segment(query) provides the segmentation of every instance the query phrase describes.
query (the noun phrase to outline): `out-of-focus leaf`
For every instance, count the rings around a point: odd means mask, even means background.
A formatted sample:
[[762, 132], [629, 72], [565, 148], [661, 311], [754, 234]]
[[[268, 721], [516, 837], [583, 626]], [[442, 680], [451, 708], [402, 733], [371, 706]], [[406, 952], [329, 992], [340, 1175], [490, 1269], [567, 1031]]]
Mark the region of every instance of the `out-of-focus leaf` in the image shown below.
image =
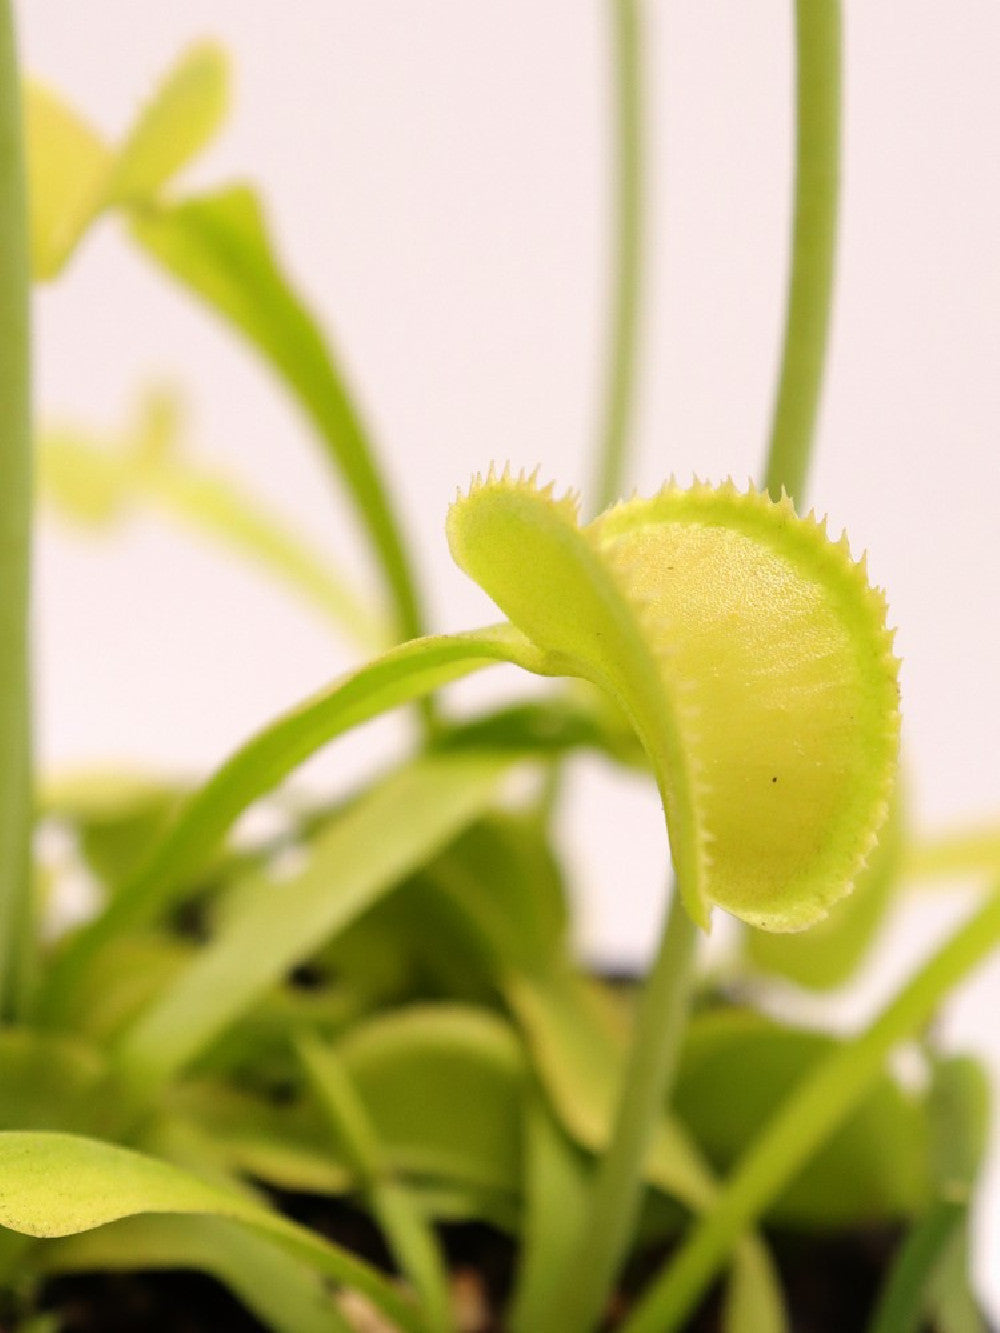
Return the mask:
[[807, 931], [793, 934], [779, 934], [747, 928], [743, 941], [750, 961], [760, 970], [787, 978], [802, 987], [814, 990], [834, 989], [848, 981], [869, 951], [885, 918], [886, 911], [899, 884], [903, 850], [903, 821], [898, 787], [890, 814], [866, 866], [861, 872], [850, 895], [833, 906], [828, 916]]
[[337, 1312], [325, 1280], [267, 1240], [231, 1222], [208, 1217], [150, 1216], [128, 1218], [48, 1245], [37, 1252], [34, 1265], [41, 1271], [55, 1274], [96, 1271], [105, 1272], [162, 1269], [189, 1269], [208, 1273], [226, 1286], [274, 1333], [332, 1333], [337, 1327]]
[[105, 1069], [106, 1062], [103, 1054], [83, 1040], [25, 1029], [7, 1028], [0, 1032], [0, 1129], [63, 1130], [83, 1130], [92, 1112], [91, 1097]]
[[94, 1139], [59, 1133], [29, 1132], [0, 1132], [0, 1224], [35, 1237], [64, 1237], [139, 1214], [187, 1214], [225, 1218], [243, 1224], [324, 1275], [364, 1293], [402, 1329], [426, 1333], [424, 1321], [374, 1269], [338, 1247], [233, 1190], [220, 1187], [158, 1159]]
[[134, 124], [116, 156], [105, 192], [105, 206], [139, 203], [155, 197], [166, 183], [214, 137], [227, 111], [228, 97], [228, 71], [225, 53], [212, 42], [201, 42], [189, 48], [167, 75]]
[[231, 478], [202, 469], [182, 456], [174, 446], [170, 419], [177, 416], [176, 404], [161, 391], [147, 394], [134, 427], [110, 447], [93, 440], [78, 428], [63, 425], [43, 431], [36, 449], [42, 494], [61, 516], [79, 525], [107, 526], [140, 504], [152, 505], [189, 529], [262, 568], [320, 612], [329, 621], [370, 650], [384, 646], [386, 636], [381, 622], [330, 566], [330, 562], [259, 501], [245, 494]]
[[[476, 1008], [445, 1003], [409, 1005], [357, 1023], [336, 1046], [336, 1051], [363, 1104], [388, 1168], [432, 1189], [472, 1190], [508, 1200], [519, 1196], [522, 1186], [522, 1119], [528, 1082], [523, 1049], [507, 1022]], [[210, 1137], [228, 1168], [288, 1188], [339, 1194], [359, 1183], [346, 1157], [335, 1148], [312, 1098], [278, 1101], [234, 1089], [214, 1081], [195, 1079], [168, 1091], [166, 1113], [188, 1118]]]
[[[508, 979], [504, 991], [523, 1028], [536, 1073], [563, 1126], [577, 1142], [595, 1152], [604, 1151], [609, 1141], [622, 1074], [627, 1036], [617, 1023], [617, 1012], [600, 991], [572, 973], [553, 968], [543, 977], [522, 976]], [[696, 1137], [672, 1115], [666, 1115], [656, 1124], [644, 1167], [645, 1179], [696, 1213], [711, 1209], [717, 1185], [701, 1156]], [[768, 1255], [758, 1236], [748, 1234], [733, 1251], [733, 1272], [744, 1272], [743, 1287], [760, 1293], [771, 1288], [771, 1300], [761, 1309], [780, 1310], [780, 1297], [774, 1287], [774, 1271]]]
[[526, 1115], [525, 1214], [516, 1284], [507, 1320], [512, 1333], [534, 1333], [539, 1329], [555, 1286], [577, 1239], [580, 1218], [584, 1215], [589, 1199], [590, 1172], [587, 1158], [565, 1133], [546, 1101], [537, 1095], [530, 1098]]
[[499, 974], [511, 971], [545, 972], [555, 959], [566, 955], [568, 922], [567, 899], [561, 873], [549, 844], [545, 828], [532, 814], [495, 815], [467, 829], [429, 868], [428, 875], [438, 892], [447, 895], [471, 921], [495, 953], [494, 967]]
[[905, 850], [904, 876], [916, 879], [995, 878], [1000, 868], [1000, 828], [994, 823], [961, 827], [932, 836], [912, 840]]
[[112, 941], [81, 979], [72, 1026], [95, 1043], [107, 1047], [180, 973], [190, 962], [194, 952], [193, 943], [161, 935], [137, 933], [122, 936]]
[[969, 1056], [938, 1057], [934, 1062], [932, 1081], [928, 1101], [933, 1169], [939, 1192], [953, 1198], [970, 1192], [979, 1176], [989, 1137], [991, 1094], [988, 1074], [980, 1062]]
[[225, 110], [227, 73], [223, 55], [216, 47], [203, 43], [190, 48], [167, 76], [119, 150], [108, 147], [91, 127], [53, 92], [33, 82], [26, 88], [25, 103], [32, 265], [35, 278], [48, 280], [58, 274], [93, 221], [107, 208], [154, 197], [167, 182], [213, 135]]
[[412, 1283], [430, 1325], [441, 1333], [450, 1333], [454, 1326], [450, 1293], [443, 1255], [420, 1204], [404, 1182], [389, 1170], [375, 1126], [360, 1094], [339, 1056], [331, 1047], [310, 1036], [300, 1036], [295, 1045], [312, 1092], [323, 1113], [334, 1141], [340, 1145], [355, 1171], [368, 1206], [400, 1270]]
[[157, 1000], [119, 1040], [115, 1063], [132, 1087], [148, 1096], [199, 1054], [286, 973], [425, 862], [490, 803], [509, 760], [475, 753], [421, 757], [375, 785], [310, 845], [307, 867], [279, 885], [264, 880], [222, 932], [204, 947], [161, 999]]
[[282, 271], [258, 199], [249, 186], [239, 185], [174, 205], [156, 205], [135, 211], [132, 230], [139, 244], [172, 275], [245, 336], [271, 366], [314, 425], [347, 486], [368, 529], [394, 597], [399, 638], [412, 638], [423, 632], [408, 560], [386, 488], [376, 466], [373, 450], [328, 343], [315, 320]]
[[[692, 1021], [681, 1059], [674, 1106], [718, 1171], [730, 1170], [800, 1079], [838, 1043], [826, 1034], [784, 1027], [749, 1011], [721, 1010], [701, 1014]], [[927, 1117], [919, 1101], [906, 1095], [892, 1079], [885, 1075], [865, 1100], [779, 1197], [768, 1215], [773, 1221], [801, 1227], [847, 1227], [875, 1221], [911, 1217], [924, 1207], [929, 1197]]]
[[53, 93], [39, 84], [30, 84], [25, 91], [25, 117], [32, 270], [37, 279], [50, 279], [60, 271], [101, 206], [113, 155], [91, 128]]
[[477, 1010], [453, 1005], [414, 1005], [367, 1022], [347, 1034], [337, 1048], [376, 1129], [385, 1154], [397, 1170], [503, 1191], [520, 1190], [522, 1175], [522, 1122], [526, 1074], [522, 1049], [506, 1022]]
[[[505, 985], [505, 993], [522, 1026], [540, 1080], [564, 1124], [574, 1138], [593, 1152], [603, 1151], [609, 1139], [622, 1072], [627, 1035], [616, 1025], [613, 1009], [601, 1001], [600, 992], [568, 970], [540, 978], [512, 977]], [[658, 1123], [645, 1167], [646, 1179], [696, 1211], [709, 1205], [713, 1184], [685, 1131], [668, 1116]]]
[[923, 1318], [933, 1277], [956, 1236], [960, 1235], [967, 1210], [967, 1203], [939, 1198], [930, 1207], [925, 1215], [914, 1224], [897, 1254], [879, 1297], [869, 1328], [869, 1333], [917, 1333], [924, 1326]]
[[257, 1179], [277, 1188], [319, 1194], [344, 1194], [356, 1183], [350, 1165], [333, 1152], [316, 1109], [300, 1100], [283, 1101], [244, 1091], [208, 1078], [186, 1081], [167, 1095], [165, 1114], [193, 1126], [206, 1137], [224, 1168], [232, 1174]]
[[769, 1253], [763, 1246], [758, 1246], [753, 1261], [733, 1263], [726, 1287], [722, 1317], [724, 1333], [789, 1333], [789, 1324], [783, 1301], [780, 1277]]
[[39, 1008], [43, 1018], [60, 1021], [71, 1008], [75, 982], [101, 945], [125, 929], [144, 923], [170, 906], [173, 894], [182, 893], [213, 854], [240, 813], [289, 775], [299, 764], [336, 737], [367, 720], [496, 661], [511, 661], [531, 668], [541, 660], [533, 648], [509, 627], [500, 626], [472, 633], [414, 641], [394, 649], [285, 714], [246, 743], [186, 802], [173, 825], [142, 867], [102, 913], [77, 932], [51, 964]]

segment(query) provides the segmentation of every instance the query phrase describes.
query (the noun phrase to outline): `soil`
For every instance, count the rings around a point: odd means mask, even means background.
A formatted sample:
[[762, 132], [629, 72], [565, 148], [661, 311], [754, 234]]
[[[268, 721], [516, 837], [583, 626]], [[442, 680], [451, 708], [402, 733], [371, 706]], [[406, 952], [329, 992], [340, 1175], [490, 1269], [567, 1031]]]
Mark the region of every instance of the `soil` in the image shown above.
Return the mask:
[[[59, 1316], [59, 1333], [239, 1333], [268, 1332], [213, 1279], [187, 1272], [68, 1275], [52, 1281], [45, 1290], [44, 1305]], [[866, 1328], [879, 1287], [898, 1238], [885, 1230], [821, 1238], [776, 1235], [769, 1238], [783, 1278], [793, 1333], [855, 1333]], [[444, 1227], [442, 1234], [453, 1278], [457, 1308], [463, 1309], [463, 1333], [503, 1333], [501, 1314], [512, 1283], [517, 1253], [510, 1239], [481, 1224]], [[292, 1211], [301, 1219], [385, 1268], [388, 1257], [369, 1221], [346, 1205], [299, 1199]], [[610, 1333], [664, 1256], [662, 1249], [636, 1258], [627, 1269], [605, 1330]], [[720, 1291], [713, 1291], [688, 1326], [688, 1333], [719, 1333]]]

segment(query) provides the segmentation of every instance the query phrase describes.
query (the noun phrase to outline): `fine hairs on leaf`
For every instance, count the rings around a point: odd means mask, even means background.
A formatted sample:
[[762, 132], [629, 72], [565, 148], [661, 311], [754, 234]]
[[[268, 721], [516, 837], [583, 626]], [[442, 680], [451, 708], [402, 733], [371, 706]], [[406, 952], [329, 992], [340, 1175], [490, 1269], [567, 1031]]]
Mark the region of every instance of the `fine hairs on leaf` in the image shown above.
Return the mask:
[[[230, 103], [228, 57], [209, 39], [183, 52], [114, 143], [45, 82], [20, 82], [10, 0], [0, 0], [0, 1202], [0, 1322], [13, 1333], [121, 1326], [156, 1270], [170, 1296], [152, 1302], [174, 1330], [207, 1328], [177, 1272], [193, 1269], [273, 1333], [680, 1333], [694, 1317], [721, 1333], [830, 1332], [982, 1333], [968, 1256], [989, 1111], [987, 1079], [975, 1060], [943, 1049], [935, 1020], [951, 991], [1000, 944], [998, 820], [928, 836], [915, 829], [899, 772], [899, 672], [885, 598], [849, 545], [804, 505], [831, 322], [840, 174], [840, 0], [795, 0], [795, 172], [785, 331], [761, 486], [700, 480], [618, 500], [635, 463], [646, 275], [653, 22], [641, 0], [607, 0], [613, 249], [595, 455], [578, 461], [601, 513], [529, 472], [488, 466], [441, 516], [453, 559], [499, 608], [501, 622], [450, 634], [426, 633], [417, 573], [397, 513], [411, 475], [387, 476], [328, 335], [296, 262], [286, 268], [262, 190], [240, 180], [189, 190], [184, 170], [218, 134]], [[39, 500], [74, 528], [72, 540], [117, 539], [125, 515], [164, 514], [303, 600], [369, 656], [256, 728], [206, 775], [92, 764], [34, 779], [28, 637], [33, 476]], [[157, 273], [218, 318], [298, 408], [347, 498], [374, 568], [374, 595], [341, 578], [268, 494], [258, 497], [180, 444], [182, 391], [147, 390], [135, 419], [109, 435], [83, 410], [31, 434], [28, 288], [89, 264], [87, 236], [108, 217]], [[580, 961], [577, 889], [592, 871], [575, 847], [572, 755], [585, 749], [660, 795], [670, 855], [649, 871], [665, 887], [661, 930], [644, 977], [604, 975]], [[964, 876], [988, 892], [854, 1034], [821, 1030], [794, 1007], [797, 994], [853, 986], [901, 896], [915, 883]], [[360, 780], [344, 761], [332, 783], [298, 771], [327, 746], [398, 709], [416, 706], [423, 723]], [[857, 1273], [808, 1274], [825, 1309], [802, 1314], [795, 1257], [872, 1236], [891, 1237], [878, 1294], [860, 1314]], [[463, 703], [450, 687], [498, 663], [537, 678], [535, 693]], [[724, 913], [733, 939], [709, 966], [699, 945]], [[170, 713], [170, 689], [151, 675], [148, 707]], [[624, 869], [610, 889], [624, 903], [632, 889]], [[273, 441], [276, 488], [287, 440]], [[906, 1077], [889, 1060], [906, 1046]]]

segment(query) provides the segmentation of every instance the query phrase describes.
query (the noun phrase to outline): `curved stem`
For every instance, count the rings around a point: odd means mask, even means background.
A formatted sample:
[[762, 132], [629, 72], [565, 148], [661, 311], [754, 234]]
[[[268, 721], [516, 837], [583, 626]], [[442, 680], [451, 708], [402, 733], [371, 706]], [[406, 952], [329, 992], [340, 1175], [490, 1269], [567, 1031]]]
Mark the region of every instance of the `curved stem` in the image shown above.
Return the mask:
[[26, 1008], [32, 947], [31, 876], [32, 773], [28, 626], [30, 569], [31, 475], [29, 360], [29, 259], [26, 191], [19, 76], [9, 0], [0, 3], [0, 406], [0, 724], [0, 1019], [12, 1020]]
[[601, 443], [595, 486], [597, 509], [602, 510], [619, 498], [623, 489], [626, 449], [634, 404], [639, 323], [642, 253], [642, 115], [641, 38], [638, 0], [613, 0], [616, 111], [615, 276]]
[[599, 1167], [580, 1240], [574, 1249], [544, 1326], [551, 1329], [586, 1330], [596, 1326], [619, 1268], [634, 1234], [642, 1193], [642, 1166], [656, 1123], [669, 1096], [688, 1012], [698, 933], [676, 886], [671, 896], [660, 949], [644, 985], [610, 1146]]
[[896, 1045], [914, 1035], [928, 1021], [944, 996], [1000, 942], [1000, 887], [990, 898], [921, 969], [859, 1038], [837, 1049], [819, 1063], [785, 1102], [760, 1135], [717, 1198], [711, 1212], [704, 1217], [623, 1326], [622, 1333], [671, 1333], [679, 1327], [726, 1259], [736, 1241], [854, 1109], [882, 1073], [887, 1056]]
[[783, 486], [796, 501], [801, 501], [809, 463], [822, 385], [832, 298], [839, 185], [841, 30], [840, 0], [796, 0], [797, 88], [797, 131], [793, 236], [782, 363], [774, 410], [764, 485], [776, 499]]

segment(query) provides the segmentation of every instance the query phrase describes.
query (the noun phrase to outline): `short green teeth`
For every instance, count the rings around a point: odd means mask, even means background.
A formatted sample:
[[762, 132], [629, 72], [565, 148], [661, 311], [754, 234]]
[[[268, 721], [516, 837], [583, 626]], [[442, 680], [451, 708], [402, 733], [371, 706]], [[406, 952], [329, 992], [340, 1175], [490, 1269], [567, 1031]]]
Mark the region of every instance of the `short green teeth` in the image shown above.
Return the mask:
[[764, 493], [698, 484], [684, 490], [670, 483], [654, 498], [624, 501], [580, 528], [574, 498], [555, 500], [530, 477], [497, 476], [491, 469], [449, 513], [448, 534], [454, 559], [485, 589], [510, 620], [548, 655], [552, 671], [584, 677], [607, 690], [628, 713], [651, 759], [662, 795], [677, 877], [690, 914], [706, 928], [714, 904], [765, 930], [805, 929], [850, 890], [882, 827], [896, 772], [899, 726], [897, 672], [883, 597], [867, 583], [864, 561], [853, 562], [845, 539], [832, 543], [813, 514], [800, 520], [787, 496], [775, 503]]

